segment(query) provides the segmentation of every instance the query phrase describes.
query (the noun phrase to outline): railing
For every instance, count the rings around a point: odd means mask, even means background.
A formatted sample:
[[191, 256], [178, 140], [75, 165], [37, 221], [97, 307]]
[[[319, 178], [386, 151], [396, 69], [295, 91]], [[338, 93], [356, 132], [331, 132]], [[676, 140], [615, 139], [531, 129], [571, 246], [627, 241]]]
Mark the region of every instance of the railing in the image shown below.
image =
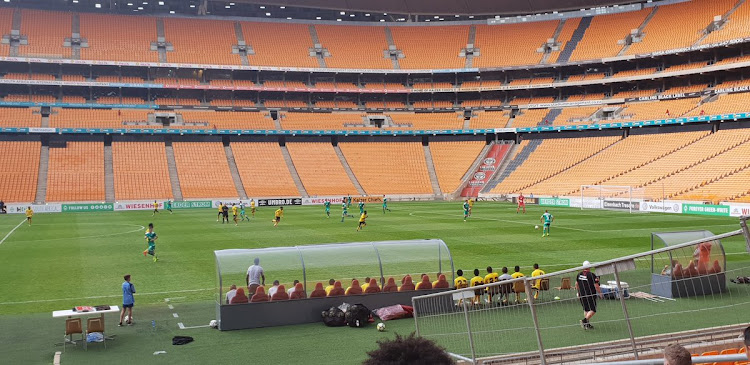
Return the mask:
[[[750, 309], [750, 285], [730, 282], [737, 276], [750, 276], [750, 253], [735, 251], [725, 265], [722, 240], [736, 244], [738, 240], [750, 250], [750, 235], [746, 222], [750, 217], [741, 217], [738, 230], [593, 264], [593, 268], [600, 280], [602, 295], [585, 297], [588, 302], [596, 304], [596, 313], [589, 322], [593, 329], [581, 329], [584, 313], [575, 282], [583, 266], [534, 277], [524, 277], [478, 286], [416, 297], [412, 299], [417, 334], [436, 342], [456, 358], [474, 362], [546, 364], [632, 359], [664, 347], [669, 341], [659, 335], [682, 332], [685, 336], [672, 335], [667, 339], [674, 341], [701, 333], [702, 328], [747, 323]], [[734, 327], [719, 327], [733, 333], [733, 339], [742, 332]]]

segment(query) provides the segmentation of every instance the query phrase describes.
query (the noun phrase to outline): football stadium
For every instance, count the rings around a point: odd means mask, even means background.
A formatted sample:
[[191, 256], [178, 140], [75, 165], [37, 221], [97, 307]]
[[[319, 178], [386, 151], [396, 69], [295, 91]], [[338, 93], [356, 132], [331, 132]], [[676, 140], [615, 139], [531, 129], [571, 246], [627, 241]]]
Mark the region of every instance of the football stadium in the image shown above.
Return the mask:
[[250, 0], [2, 0], [0, 10], [0, 364], [580, 364], [750, 364], [750, 41], [750, 0], [404, 0], [400, 1]]

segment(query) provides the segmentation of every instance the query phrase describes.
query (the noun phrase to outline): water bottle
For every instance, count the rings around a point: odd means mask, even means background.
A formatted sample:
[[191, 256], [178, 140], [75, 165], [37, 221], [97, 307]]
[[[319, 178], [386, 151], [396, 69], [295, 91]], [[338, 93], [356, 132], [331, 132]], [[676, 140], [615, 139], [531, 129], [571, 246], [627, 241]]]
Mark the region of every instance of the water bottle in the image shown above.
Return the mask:
[[152, 329], [155, 330], [155, 320], [153, 320], [151, 321]]

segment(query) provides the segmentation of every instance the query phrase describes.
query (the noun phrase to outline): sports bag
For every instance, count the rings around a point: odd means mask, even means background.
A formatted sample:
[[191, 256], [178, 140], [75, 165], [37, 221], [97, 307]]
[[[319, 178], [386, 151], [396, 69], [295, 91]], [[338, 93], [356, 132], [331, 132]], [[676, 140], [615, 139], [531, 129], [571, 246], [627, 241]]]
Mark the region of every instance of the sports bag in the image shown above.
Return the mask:
[[345, 314], [342, 310], [336, 307], [332, 307], [328, 310], [324, 311], [321, 313], [323, 321], [325, 325], [331, 327], [342, 326], [346, 325]]
[[365, 306], [361, 304], [353, 304], [348, 310], [345, 315], [346, 319], [346, 324], [351, 327], [362, 327], [366, 326], [369, 322], [370, 318], [370, 310]]

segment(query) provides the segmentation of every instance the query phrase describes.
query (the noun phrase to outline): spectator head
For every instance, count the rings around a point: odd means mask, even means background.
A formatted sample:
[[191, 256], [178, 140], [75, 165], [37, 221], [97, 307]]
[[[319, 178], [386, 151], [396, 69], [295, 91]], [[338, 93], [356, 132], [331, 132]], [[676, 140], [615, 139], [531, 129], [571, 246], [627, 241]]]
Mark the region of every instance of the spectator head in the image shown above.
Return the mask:
[[505, 274], [509, 273], [508, 272], [508, 268], [507, 267], [503, 267], [502, 269], [502, 273]]
[[371, 279], [370, 277], [366, 277], [364, 282], [367, 283], [369, 283]]
[[236, 290], [237, 288], [238, 287], [234, 284], [233, 283], [230, 287], [230, 290]]
[[273, 285], [273, 286], [277, 286], [281, 283], [277, 280], [274, 280]]
[[441, 365], [453, 364], [453, 361], [443, 348], [439, 347], [433, 342], [427, 339], [417, 336], [413, 333], [407, 337], [403, 337], [397, 334], [395, 339], [391, 340], [379, 340], [377, 349], [367, 353], [369, 358], [362, 363], [368, 365], [387, 364], [410, 363], [419, 363]]
[[463, 272], [460, 268], [459, 270], [457, 270], [456, 274], [459, 276], [463, 276]]
[[539, 267], [539, 266], [536, 262], [533, 266], [533, 267], [535, 270], [540, 268]]
[[296, 279], [293, 281], [293, 286], [297, 286], [295, 285], [301, 282], [300, 281]]
[[516, 265], [514, 268], [515, 272], [520, 272], [520, 266]]
[[253, 261], [255, 265], [259, 265], [260, 260], [258, 260], [260, 259], [256, 257], [255, 259], [254, 257], [254, 261]]
[[124, 280], [129, 282], [130, 281], [131, 275], [129, 274], [125, 275], [124, 276]]
[[333, 278], [329, 280], [329, 285], [334, 285], [335, 281]]
[[425, 276], [427, 275], [424, 273], [423, 272], [420, 276], [420, 279], [424, 277]]
[[479, 276], [479, 269], [474, 269], [474, 274], [475, 276]]
[[746, 352], [749, 360], [750, 360], [750, 326], [748, 326], [744, 331], [744, 345], [746, 346], [746, 350], [748, 350], [748, 352]]
[[669, 344], [664, 350], [664, 365], [688, 365], [692, 364], [691, 356], [690, 352], [683, 347], [677, 344]]
[[492, 273], [493, 271], [492, 267], [490, 266], [489, 265], [486, 269], [488, 273]]

